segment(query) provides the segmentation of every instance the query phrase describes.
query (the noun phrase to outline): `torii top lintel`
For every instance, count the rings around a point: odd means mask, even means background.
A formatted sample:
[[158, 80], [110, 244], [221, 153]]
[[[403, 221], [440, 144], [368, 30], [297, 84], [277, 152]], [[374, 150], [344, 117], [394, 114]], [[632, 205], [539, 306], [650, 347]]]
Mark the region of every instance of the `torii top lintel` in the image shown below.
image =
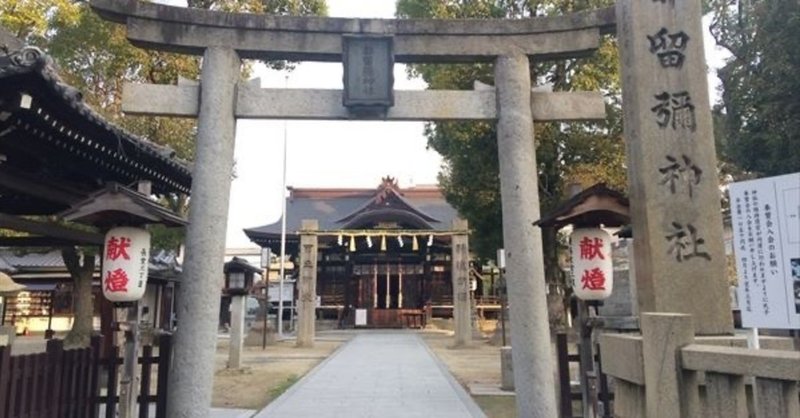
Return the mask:
[[539, 59], [574, 57], [589, 53], [598, 47], [600, 35], [615, 31], [615, 15], [612, 7], [562, 16], [519, 19], [460, 19], [450, 20], [428, 19], [369, 19], [275, 16], [229, 13], [177, 7], [148, 3], [137, 0], [91, 0], [91, 6], [102, 18], [127, 25], [127, 36], [132, 43], [150, 49], [201, 55], [208, 46], [230, 47], [237, 50], [241, 58], [262, 59], [282, 59], [304, 61], [342, 61], [342, 34], [376, 34], [394, 36], [395, 62], [462, 62], [491, 61], [498, 55], [523, 54]]

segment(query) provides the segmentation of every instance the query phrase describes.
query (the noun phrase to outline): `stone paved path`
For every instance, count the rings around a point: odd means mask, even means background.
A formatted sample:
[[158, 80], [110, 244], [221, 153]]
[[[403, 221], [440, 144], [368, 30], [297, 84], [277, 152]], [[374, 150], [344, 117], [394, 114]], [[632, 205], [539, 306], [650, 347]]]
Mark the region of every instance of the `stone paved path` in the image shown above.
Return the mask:
[[390, 418], [396, 417], [409, 418], [486, 418], [481, 410], [427, 347], [418, 335], [411, 332], [377, 332], [359, 334], [253, 418], [301, 418], [305, 417], [324, 418], [344, 417], [351, 418], [371, 417]]

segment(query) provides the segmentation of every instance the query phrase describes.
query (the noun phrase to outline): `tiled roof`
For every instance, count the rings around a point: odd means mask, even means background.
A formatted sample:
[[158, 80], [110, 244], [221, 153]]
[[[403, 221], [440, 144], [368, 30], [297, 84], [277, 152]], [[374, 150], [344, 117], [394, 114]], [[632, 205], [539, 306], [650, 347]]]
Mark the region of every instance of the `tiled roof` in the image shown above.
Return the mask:
[[[25, 252], [11, 248], [0, 248], [0, 271], [4, 265], [13, 269], [11, 273], [32, 273], [46, 271], [67, 271], [60, 250], [36, 251]], [[149, 264], [149, 275], [167, 278], [173, 278], [178, 276], [182, 270], [175, 252], [161, 250], [151, 252]], [[99, 270], [100, 264], [99, 257], [96, 257], [96, 266]]]
[[[189, 193], [191, 185], [191, 169], [187, 163], [175, 157], [174, 151], [127, 132], [106, 120], [84, 103], [81, 93], [74, 88], [63, 83], [56, 71], [51, 59], [37, 48], [27, 47], [4, 56], [0, 52], [0, 88], [5, 94], [24, 93], [31, 96], [31, 102], [14, 109], [4, 109], [0, 118], [0, 130], [9, 129], [31, 140], [37, 140], [57, 153], [68, 154], [88, 172], [104, 172], [103, 180], [129, 184], [137, 180], [151, 180], [157, 193]], [[0, 141], [0, 152], [5, 149]]]
[[[344, 222], [347, 216], [366, 206], [370, 200], [374, 198], [379, 189], [349, 189], [341, 188], [328, 190], [316, 188], [312, 189], [291, 189], [291, 195], [287, 199], [287, 234], [294, 234], [300, 230], [301, 221], [305, 219], [318, 219], [320, 229], [329, 231], [343, 228]], [[450, 230], [452, 220], [458, 217], [458, 213], [444, 198], [439, 190], [428, 187], [424, 189], [398, 189], [404, 201], [411, 205], [419, 212], [429, 216], [432, 220], [428, 222], [433, 230]], [[252, 239], [281, 233], [281, 222], [279, 220], [270, 224], [253, 228], [245, 229], [245, 233]]]

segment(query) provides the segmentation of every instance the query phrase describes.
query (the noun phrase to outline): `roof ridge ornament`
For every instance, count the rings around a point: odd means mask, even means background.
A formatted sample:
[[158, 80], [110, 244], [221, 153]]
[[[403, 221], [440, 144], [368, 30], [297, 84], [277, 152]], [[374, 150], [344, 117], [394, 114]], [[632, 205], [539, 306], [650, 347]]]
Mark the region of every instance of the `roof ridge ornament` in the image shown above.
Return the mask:
[[23, 67], [29, 67], [34, 65], [46, 54], [40, 49], [33, 46], [27, 46], [12, 52], [5, 51], [9, 60], [12, 65]]
[[394, 191], [397, 195], [402, 195], [398, 184], [398, 180], [394, 177], [388, 175], [381, 179], [381, 183], [378, 188], [378, 191], [373, 199], [374, 203], [380, 204], [384, 203], [389, 194], [390, 191]]

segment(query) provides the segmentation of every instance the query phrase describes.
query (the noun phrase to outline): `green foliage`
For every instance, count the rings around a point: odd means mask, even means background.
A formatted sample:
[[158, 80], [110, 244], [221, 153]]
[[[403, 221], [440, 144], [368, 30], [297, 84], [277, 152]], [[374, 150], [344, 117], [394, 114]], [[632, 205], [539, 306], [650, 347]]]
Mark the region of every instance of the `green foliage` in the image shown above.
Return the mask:
[[318, 15], [322, 16], [327, 14], [327, 6], [324, 0], [188, 0], [189, 7], [232, 12], [241, 12], [276, 15], [292, 15], [296, 16], [313, 15]]
[[[29, 43], [37, 44], [54, 59], [65, 82], [82, 92], [84, 101], [109, 120], [138, 135], [174, 150], [178, 157], [188, 161], [193, 161], [196, 126], [194, 119], [123, 116], [121, 110], [122, 87], [126, 83], [176, 84], [179, 77], [195, 80], [199, 77], [199, 57], [145, 50], [134, 47], [126, 40], [126, 26], [103, 21], [92, 11], [87, 2], [77, 2], [73, 0], [6, 0], [0, 3], [0, 24]], [[190, 7], [227, 11], [292, 15], [322, 15], [328, 13], [324, 0], [189, 0]], [[183, 239], [183, 230], [176, 228], [153, 227], [153, 248], [177, 249]], [[163, 196], [164, 201], [176, 212], [186, 216], [187, 198], [180, 196]], [[270, 63], [272, 67], [285, 68], [287, 63]], [[245, 73], [251, 67], [245, 66]]]
[[68, 24], [76, 19], [80, 7], [72, 0], [50, 0], [46, 1], [22, 0], [3, 0], [0, 4], [0, 25], [17, 37], [27, 42], [32, 42], [36, 39], [42, 39], [49, 33], [52, 25], [57, 24], [61, 25]]
[[[595, 123], [535, 123], [535, 133], [542, 214], [564, 201], [567, 185], [578, 182], [585, 188], [601, 180], [620, 190], [626, 189], [620, 101], [620, 88], [617, 47], [614, 39], [606, 38], [592, 57], [554, 62], [539, 62], [531, 64], [531, 77], [539, 84], [551, 84], [554, 91], [586, 90], [601, 91], [606, 94], [608, 119]], [[426, 131], [430, 146], [443, 156], [444, 166], [439, 179], [448, 200], [471, 224], [473, 249], [482, 260], [494, 258], [496, 249], [502, 247], [502, 230], [498, 156], [495, 125], [487, 123], [447, 123], [428, 124]], [[398, 0], [398, 16], [410, 18], [434, 17], [441, 18], [514, 18], [562, 14], [612, 5], [610, 1], [595, 0], [574, 2], [560, 0], [534, 1], [469, 0], [458, 2], [442, 0]], [[422, 77], [432, 89], [472, 89], [475, 81], [493, 85], [493, 64], [488, 64], [460, 65], [415, 65], [409, 70], [412, 74]], [[557, 263], [555, 234], [545, 233], [545, 248], [550, 282], [563, 282]]]
[[709, 4], [713, 19], [710, 29], [718, 45], [727, 49], [733, 55], [717, 73], [722, 85], [722, 104], [715, 109], [715, 128], [719, 153], [722, 159], [737, 166], [744, 174], [735, 168], [729, 170], [735, 177], [748, 176], [747, 171], [764, 177], [800, 171], [800, 150], [797, 146], [797, 134], [800, 130], [800, 78], [796, 77], [800, 69], [800, 55], [795, 50], [800, 41], [800, 4], [795, 0], [779, 0], [760, 2], [710, 0]]
[[294, 374], [289, 375], [285, 380], [269, 390], [269, 394], [271, 399], [276, 399], [284, 393], [290, 388], [297, 382], [298, 382], [300, 378]]
[[194, 120], [187, 119], [144, 117], [123, 117], [121, 111], [121, 96], [124, 83], [133, 82], [143, 82], [161, 84], [175, 84], [180, 76], [191, 79], [197, 78], [199, 74], [199, 61], [196, 57], [144, 50], [134, 47], [127, 41], [124, 26], [110, 23], [99, 18], [85, 3], [79, 6], [77, 18], [70, 21], [58, 18], [51, 26], [50, 35], [43, 46], [59, 65], [62, 78], [83, 93], [85, 101], [106, 118], [130, 131], [175, 150], [177, 156], [192, 161], [195, 135]]

